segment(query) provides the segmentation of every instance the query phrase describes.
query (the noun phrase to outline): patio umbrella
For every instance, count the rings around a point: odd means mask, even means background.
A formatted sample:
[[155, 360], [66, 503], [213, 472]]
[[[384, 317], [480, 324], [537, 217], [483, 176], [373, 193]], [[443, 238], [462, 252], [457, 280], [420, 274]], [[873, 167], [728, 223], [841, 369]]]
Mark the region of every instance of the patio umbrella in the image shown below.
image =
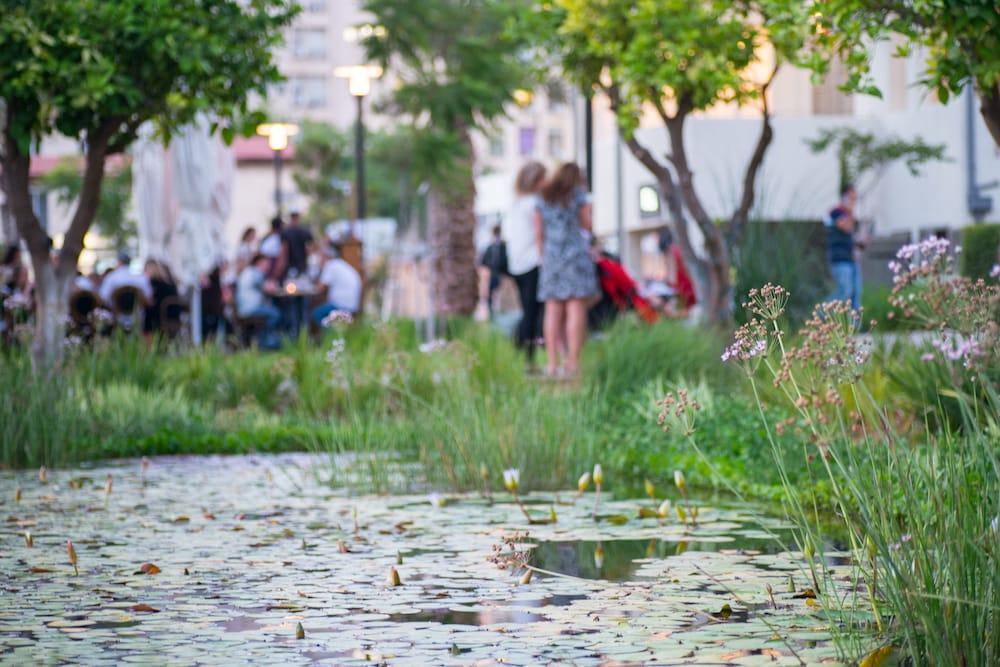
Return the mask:
[[162, 143], [155, 138], [153, 124], [147, 122], [139, 128], [138, 138], [132, 149], [133, 204], [136, 215], [140, 260], [152, 259], [167, 261], [170, 255], [168, 244], [173, 218], [170, 193], [169, 171], [166, 159], [167, 152]]
[[192, 338], [197, 345], [201, 343], [201, 293], [200, 278], [216, 267], [223, 255], [221, 226], [228, 212], [231, 192], [232, 161], [218, 139], [212, 136], [208, 119], [203, 115], [177, 135], [170, 145], [170, 160], [173, 176], [173, 191], [178, 205], [177, 216], [170, 237], [171, 263], [180, 287], [191, 290]]

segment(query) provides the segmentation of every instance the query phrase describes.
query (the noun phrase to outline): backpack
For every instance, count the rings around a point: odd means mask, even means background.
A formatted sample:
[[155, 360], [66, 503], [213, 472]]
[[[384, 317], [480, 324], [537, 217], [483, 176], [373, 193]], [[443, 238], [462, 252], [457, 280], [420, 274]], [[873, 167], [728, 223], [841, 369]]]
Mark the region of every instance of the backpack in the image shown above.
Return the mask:
[[481, 264], [486, 268], [490, 269], [491, 273], [498, 275], [506, 275], [508, 272], [508, 265], [506, 249], [506, 244], [502, 241], [491, 242], [484, 252]]

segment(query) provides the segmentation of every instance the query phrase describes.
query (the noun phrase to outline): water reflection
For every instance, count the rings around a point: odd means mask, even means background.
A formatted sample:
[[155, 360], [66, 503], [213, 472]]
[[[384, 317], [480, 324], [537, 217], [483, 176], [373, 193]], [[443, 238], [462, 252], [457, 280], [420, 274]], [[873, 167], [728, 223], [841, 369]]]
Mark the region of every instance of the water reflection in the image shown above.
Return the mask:
[[778, 540], [765, 538], [748, 538], [737, 536], [727, 541], [699, 541], [694, 535], [689, 541], [672, 541], [657, 539], [596, 541], [586, 540], [576, 540], [540, 542], [533, 550], [531, 564], [542, 569], [588, 579], [601, 579], [611, 581], [626, 581], [636, 578], [636, 572], [640, 566], [636, 559], [663, 559], [682, 554], [689, 550], [700, 551], [748, 551], [772, 554], [784, 551]]
[[[455, 609], [446, 607], [423, 610], [413, 613], [390, 614], [388, 620], [392, 622], [405, 623], [425, 622], [452, 625], [483, 626], [497, 624], [524, 624], [548, 620], [543, 615], [503, 605], [490, 606], [486, 609], [472, 610]], [[585, 594], [571, 595], [554, 595], [533, 600], [518, 601], [518, 607], [538, 608], [552, 606], [566, 606], [577, 600], [587, 598]]]

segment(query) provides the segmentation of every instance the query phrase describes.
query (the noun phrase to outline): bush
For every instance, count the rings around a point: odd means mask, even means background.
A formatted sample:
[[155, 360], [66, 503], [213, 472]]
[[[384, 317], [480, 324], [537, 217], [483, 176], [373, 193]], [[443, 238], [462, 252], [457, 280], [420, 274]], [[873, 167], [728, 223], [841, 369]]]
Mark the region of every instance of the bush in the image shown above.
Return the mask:
[[1000, 255], [1000, 222], [991, 224], [978, 224], [966, 227], [961, 230], [961, 240], [962, 252], [960, 256], [960, 271], [963, 276], [973, 279], [988, 279], [992, 267], [998, 263]]
[[714, 385], [720, 385], [734, 378], [730, 370], [718, 361], [725, 345], [721, 333], [690, 326], [674, 321], [660, 321], [651, 326], [630, 317], [621, 318], [608, 330], [602, 339], [591, 344], [586, 351], [584, 365], [586, 378], [592, 389], [604, 393], [612, 400], [627, 397], [657, 378], [675, 379], [684, 378], [694, 381], [703, 379]]
[[745, 301], [750, 290], [768, 283], [779, 285], [793, 286], [791, 299], [785, 313], [793, 324], [799, 324], [807, 318], [815, 304], [825, 299], [830, 292], [825, 229], [819, 221], [756, 221], [746, 225], [742, 243], [733, 253], [733, 264], [735, 269], [736, 319], [741, 323], [748, 319], [741, 305]]

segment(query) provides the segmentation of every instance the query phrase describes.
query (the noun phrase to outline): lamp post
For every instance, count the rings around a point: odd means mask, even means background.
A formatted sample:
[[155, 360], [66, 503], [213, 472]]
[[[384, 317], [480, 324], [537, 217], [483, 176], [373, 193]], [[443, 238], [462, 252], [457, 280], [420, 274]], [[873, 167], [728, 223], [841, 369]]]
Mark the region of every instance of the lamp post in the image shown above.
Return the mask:
[[355, 224], [366, 218], [365, 173], [364, 164], [364, 136], [363, 103], [364, 97], [370, 93], [372, 80], [382, 76], [382, 68], [377, 66], [359, 65], [339, 67], [335, 68], [335, 76], [348, 79], [350, 93], [356, 100], [357, 105], [355, 135], [355, 164], [356, 168], [355, 187]]
[[263, 123], [256, 128], [257, 134], [268, 138], [268, 146], [273, 151], [275, 180], [274, 197], [277, 215], [281, 217], [283, 206], [281, 187], [281, 177], [283, 165], [283, 151], [288, 147], [289, 137], [296, 135], [299, 129], [297, 125], [290, 123], [279, 123]]

